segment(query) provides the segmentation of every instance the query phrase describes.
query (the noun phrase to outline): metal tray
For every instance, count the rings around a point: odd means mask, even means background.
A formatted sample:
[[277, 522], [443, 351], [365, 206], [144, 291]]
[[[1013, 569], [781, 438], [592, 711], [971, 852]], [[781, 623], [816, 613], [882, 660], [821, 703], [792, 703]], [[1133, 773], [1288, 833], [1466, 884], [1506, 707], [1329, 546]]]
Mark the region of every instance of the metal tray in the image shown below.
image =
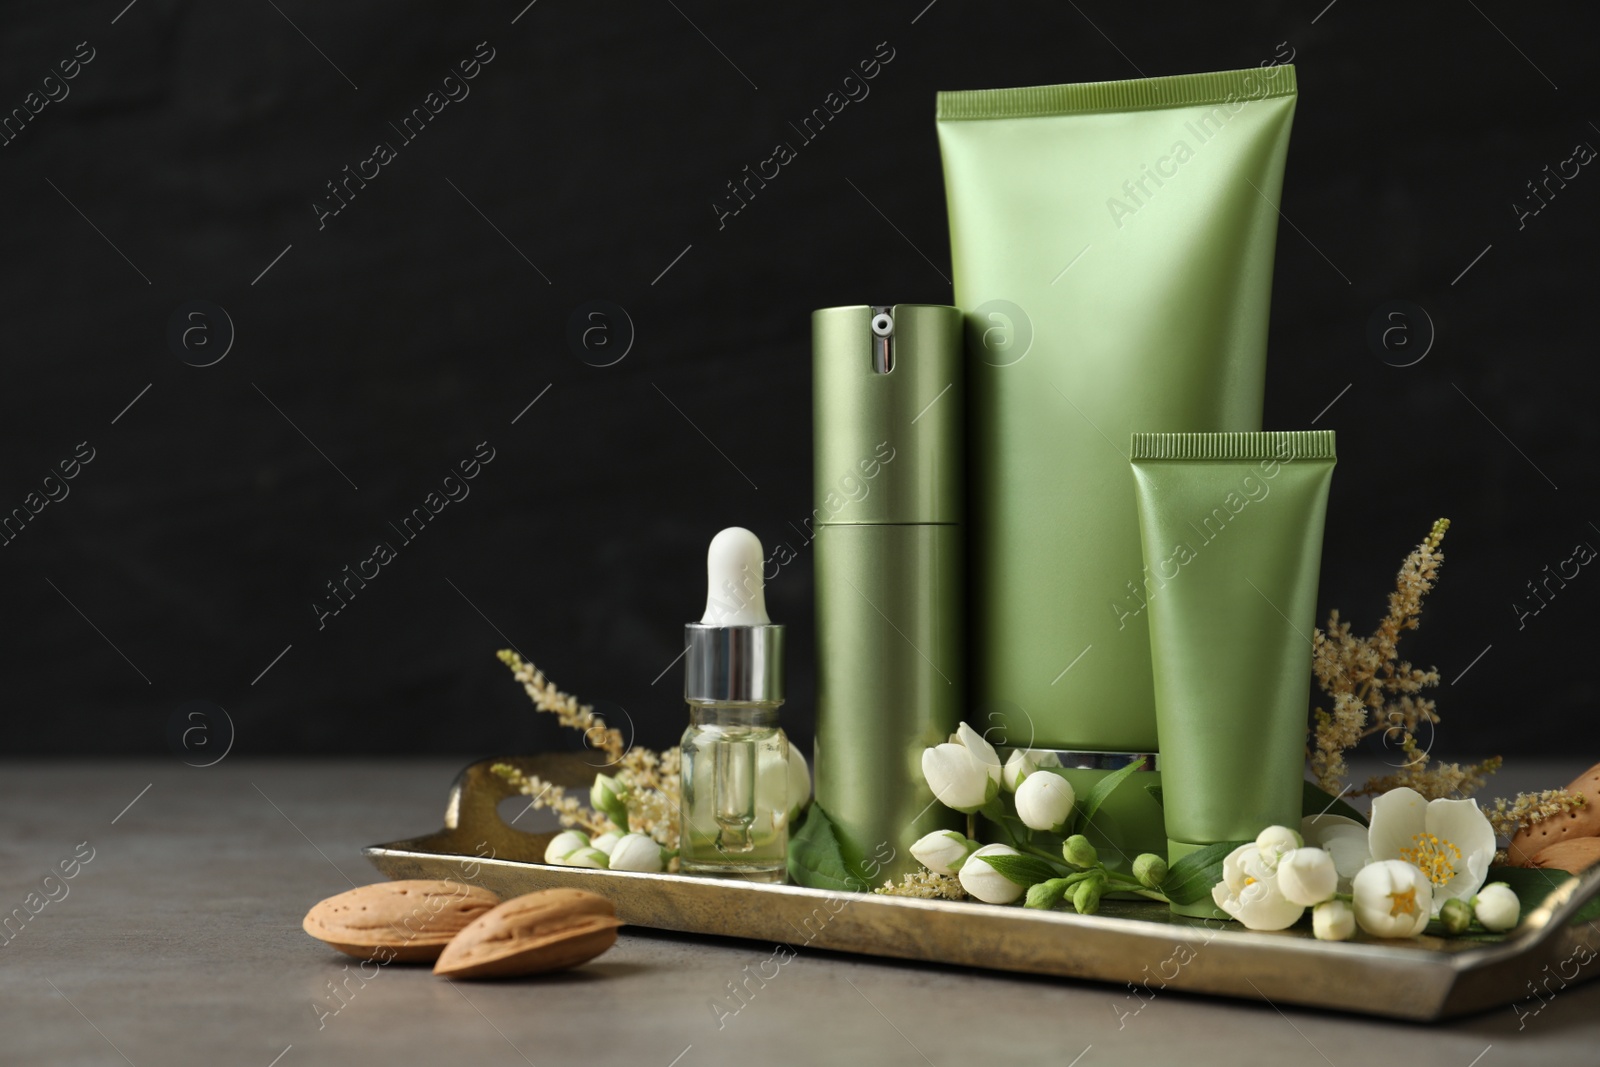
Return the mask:
[[878, 956], [1132, 985], [1136, 992], [1167, 990], [1259, 1000], [1420, 1021], [1432, 1021], [1528, 999], [1554, 979], [1564, 987], [1600, 969], [1581, 966], [1600, 951], [1600, 928], [1569, 920], [1600, 888], [1600, 867], [1566, 883], [1503, 938], [1491, 940], [1420, 938], [1403, 941], [1318, 942], [1307, 931], [1251, 932], [1231, 923], [1176, 918], [1159, 902], [1106, 900], [1096, 915], [814, 890], [675, 875], [587, 870], [546, 865], [540, 861], [551, 834], [517, 831], [500, 817], [497, 805], [514, 791], [489, 767], [503, 761], [556, 784], [587, 789], [595, 770], [577, 754], [477, 761], [460, 772], [449, 793], [443, 830], [426, 836], [367, 847], [363, 855], [391, 878], [451, 878], [478, 884], [507, 897], [553, 887], [580, 887], [606, 896], [629, 925]]

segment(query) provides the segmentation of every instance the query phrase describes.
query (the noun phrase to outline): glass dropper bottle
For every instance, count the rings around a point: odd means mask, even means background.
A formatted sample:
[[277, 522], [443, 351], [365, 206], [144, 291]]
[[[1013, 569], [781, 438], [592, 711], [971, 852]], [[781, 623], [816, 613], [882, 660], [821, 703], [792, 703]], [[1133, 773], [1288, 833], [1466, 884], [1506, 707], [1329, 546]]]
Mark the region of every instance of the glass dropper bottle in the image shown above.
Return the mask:
[[733, 526], [720, 532], [711, 542], [707, 560], [708, 594], [703, 620], [686, 625], [685, 697], [691, 719], [681, 741], [680, 869], [685, 873], [776, 883], [785, 879], [787, 847], [787, 741], [778, 724], [778, 710], [783, 701], [783, 626], [771, 624], [764, 602], [762, 545], [751, 531]]

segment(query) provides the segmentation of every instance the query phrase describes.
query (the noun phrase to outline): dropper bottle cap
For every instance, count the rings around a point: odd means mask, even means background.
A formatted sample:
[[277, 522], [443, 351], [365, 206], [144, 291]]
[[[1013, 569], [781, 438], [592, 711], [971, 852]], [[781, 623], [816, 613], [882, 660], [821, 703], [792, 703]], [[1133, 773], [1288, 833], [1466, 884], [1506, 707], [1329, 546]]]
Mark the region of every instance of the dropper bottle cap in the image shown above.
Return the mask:
[[731, 527], [718, 532], [707, 552], [707, 606], [700, 622], [685, 624], [686, 653], [685, 700], [698, 702], [779, 704], [783, 701], [783, 626], [771, 623], [764, 601], [763, 549], [757, 536], [745, 528]]

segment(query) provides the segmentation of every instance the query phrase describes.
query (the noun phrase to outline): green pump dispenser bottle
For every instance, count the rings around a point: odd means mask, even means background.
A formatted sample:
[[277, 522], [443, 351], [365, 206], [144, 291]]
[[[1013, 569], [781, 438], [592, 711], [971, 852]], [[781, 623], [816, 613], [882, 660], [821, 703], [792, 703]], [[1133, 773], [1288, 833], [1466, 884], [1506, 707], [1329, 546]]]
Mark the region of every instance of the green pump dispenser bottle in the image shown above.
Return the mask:
[[963, 628], [964, 394], [963, 317], [956, 308], [936, 304], [831, 307], [813, 313], [814, 536], [818, 674], [815, 767], [815, 801], [832, 818], [845, 859], [870, 887], [917, 869], [909, 846], [927, 832], [957, 826], [957, 816], [934, 802], [919, 768], [923, 748], [946, 741], [962, 718], [965, 696]]

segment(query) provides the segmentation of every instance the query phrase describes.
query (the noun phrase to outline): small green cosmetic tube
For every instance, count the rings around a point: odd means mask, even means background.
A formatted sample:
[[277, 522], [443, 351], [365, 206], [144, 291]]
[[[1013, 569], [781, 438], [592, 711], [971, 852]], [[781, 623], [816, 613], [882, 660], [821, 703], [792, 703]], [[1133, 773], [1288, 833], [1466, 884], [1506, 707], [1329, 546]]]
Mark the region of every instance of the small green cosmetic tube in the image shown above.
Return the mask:
[[[1312, 643], [1327, 496], [1336, 458], [1333, 431], [1238, 433], [1134, 433], [1130, 450], [1145, 567], [1141, 600], [1149, 623], [1169, 863], [1210, 843], [1253, 839], [1268, 824], [1298, 827], [1301, 813]], [[1184, 915], [1225, 917], [1208, 900], [1172, 909]]]

